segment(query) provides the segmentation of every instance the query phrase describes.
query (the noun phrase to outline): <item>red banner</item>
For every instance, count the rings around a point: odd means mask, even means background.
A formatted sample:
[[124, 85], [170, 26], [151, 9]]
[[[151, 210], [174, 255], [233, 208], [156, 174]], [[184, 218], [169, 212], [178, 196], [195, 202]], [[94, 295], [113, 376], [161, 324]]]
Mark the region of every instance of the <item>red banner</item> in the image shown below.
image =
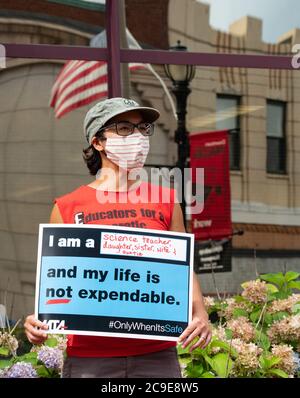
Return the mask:
[[204, 204], [203, 209], [199, 214], [192, 214], [192, 231], [195, 235], [195, 239], [203, 240], [223, 238], [232, 234], [231, 212], [230, 189], [229, 156], [228, 131], [223, 131], [215, 131], [190, 135], [190, 163], [192, 171], [192, 178], [193, 194], [198, 197], [197, 192], [203, 191], [199, 188], [199, 184], [203, 184], [201, 181], [197, 181], [196, 169], [200, 168], [204, 169]]

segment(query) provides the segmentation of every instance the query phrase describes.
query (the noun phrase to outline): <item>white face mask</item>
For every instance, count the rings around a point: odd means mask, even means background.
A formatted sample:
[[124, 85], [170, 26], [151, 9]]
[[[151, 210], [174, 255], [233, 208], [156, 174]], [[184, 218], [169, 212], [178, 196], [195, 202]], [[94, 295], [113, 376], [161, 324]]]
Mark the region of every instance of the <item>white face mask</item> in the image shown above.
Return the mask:
[[145, 136], [138, 132], [127, 136], [108, 137], [106, 140], [105, 150], [107, 158], [117, 165], [121, 168], [127, 170], [139, 169], [143, 167], [147, 157], [149, 150], [149, 137]]

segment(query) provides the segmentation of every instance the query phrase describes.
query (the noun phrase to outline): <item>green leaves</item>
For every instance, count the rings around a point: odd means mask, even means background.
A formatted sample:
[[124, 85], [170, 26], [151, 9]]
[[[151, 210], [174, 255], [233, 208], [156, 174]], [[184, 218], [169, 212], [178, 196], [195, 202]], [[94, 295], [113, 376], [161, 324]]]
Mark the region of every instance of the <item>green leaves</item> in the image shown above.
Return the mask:
[[[280, 272], [278, 273], [272, 273], [260, 275], [260, 279], [265, 281], [270, 282], [278, 288], [278, 292], [276, 292], [269, 290], [270, 293], [275, 293], [274, 296], [279, 299], [287, 298], [294, 288], [295, 289], [300, 290], [300, 281], [295, 281], [300, 277], [300, 273], [298, 273], [293, 271], [289, 271], [284, 274]], [[269, 287], [268, 289], [273, 289]]]
[[181, 344], [178, 344], [177, 347], [177, 354], [180, 356], [185, 354], [189, 354], [189, 350], [188, 347], [183, 349]]
[[281, 359], [275, 356], [271, 357], [261, 356], [260, 359], [260, 364], [263, 370], [265, 371], [269, 371], [271, 368], [279, 363], [280, 363]]
[[283, 299], [287, 299], [289, 296], [291, 292], [285, 291], [279, 291], [276, 293], [274, 293], [274, 299], [279, 300]]
[[247, 302], [247, 299], [240, 295], [237, 295], [233, 297], [236, 303]]
[[288, 284], [288, 288], [293, 289], [295, 289], [300, 290], [300, 281], [290, 281]]
[[270, 325], [272, 323], [273, 319], [271, 314], [267, 313], [265, 313], [264, 318], [264, 322], [266, 325]]
[[268, 351], [271, 345], [271, 343], [267, 335], [261, 331], [256, 331], [255, 336], [255, 340], [257, 345], [263, 349], [264, 351]]
[[288, 282], [298, 279], [300, 275], [300, 273], [294, 272], [292, 271], [288, 271], [285, 275], [285, 281]]
[[215, 378], [215, 375], [211, 372], [204, 372], [201, 376], [201, 378]]
[[10, 356], [10, 350], [6, 347], [0, 347], [0, 355], [3, 356]]
[[272, 283], [280, 288], [282, 287], [285, 281], [284, 275], [280, 272], [281, 273], [272, 273], [264, 274], [260, 275], [260, 279]]
[[231, 330], [227, 328], [225, 330], [226, 337], [228, 340], [232, 340], [233, 336], [233, 334], [232, 330]]
[[177, 347], [177, 351], [178, 355], [181, 355], [190, 354], [189, 348], [193, 345], [198, 341], [198, 338], [195, 338], [186, 348], [182, 348], [182, 344], [178, 344]]
[[[228, 377], [233, 366], [233, 358], [237, 358], [238, 354], [234, 348], [227, 342], [218, 339], [214, 337], [211, 342], [205, 350], [196, 349], [192, 354], [189, 354], [179, 346], [177, 347], [180, 363], [185, 366], [185, 373], [188, 377], [207, 378], [221, 377], [223, 378]], [[213, 353], [213, 349], [215, 349], [218, 348], [226, 352]]]
[[251, 316], [249, 316], [251, 321], [254, 323], [256, 323], [257, 322], [259, 318], [261, 313], [261, 309], [258, 309], [254, 311], [249, 315]]
[[288, 378], [289, 376], [288, 374], [281, 369], [275, 366], [280, 365], [281, 361], [281, 358], [277, 357], [268, 353], [263, 355], [262, 355], [259, 360], [261, 368], [261, 376], [264, 377], [272, 377], [276, 376], [282, 378]]
[[268, 284], [267, 286], [269, 295], [269, 299], [275, 298], [276, 299], [285, 299], [291, 294], [293, 289], [300, 290], [300, 281], [296, 281], [300, 276], [299, 272], [289, 271], [284, 274], [281, 271], [276, 274], [266, 274], [260, 275], [260, 279], [267, 282], [271, 282], [272, 285]]
[[267, 290], [268, 293], [272, 294], [278, 292], [278, 289], [275, 285], [271, 284], [266, 284]]
[[202, 363], [199, 361], [192, 361], [187, 365], [186, 370], [188, 377], [193, 378], [200, 378], [204, 370]]
[[274, 369], [270, 369], [268, 373], [275, 375], [281, 378], [287, 378], [290, 376], [287, 373], [280, 369], [276, 369], [278, 368]]
[[217, 375], [218, 376], [222, 378], [227, 378], [233, 366], [233, 362], [229, 354], [225, 353], [219, 353], [211, 358], [210, 357], [209, 363], [212, 369]]
[[15, 362], [25, 362], [30, 363], [34, 366], [35, 365], [37, 365], [37, 353], [35, 352], [30, 352], [28, 353], [23, 355], [16, 358], [15, 357]]
[[210, 343], [209, 348], [216, 348], [216, 347], [220, 348], [225, 351], [229, 353], [232, 357], [236, 358], [238, 355], [237, 351], [228, 343], [221, 340], [214, 340]]
[[52, 337], [50, 338], [49, 338], [45, 341], [44, 345], [45, 345], [49, 347], [53, 347], [52, 348], [57, 346], [58, 342], [56, 338]]
[[273, 321], [277, 321], [281, 320], [286, 317], [290, 315], [288, 312], [284, 311], [281, 311], [274, 313], [272, 316]]
[[43, 365], [38, 365], [37, 367], [36, 365], [36, 370], [39, 377], [44, 378], [48, 378], [52, 377], [52, 373]]
[[11, 361], [7, 359], [8, 360], [0, 360], [0, 369], [3, 369], [9, 366], [10, 366]]
[[245, 309], [237, 308], [233, 310], [233, 317], [236, 318], [243, 316], [244, 317], [248, 318], [248, 313]]

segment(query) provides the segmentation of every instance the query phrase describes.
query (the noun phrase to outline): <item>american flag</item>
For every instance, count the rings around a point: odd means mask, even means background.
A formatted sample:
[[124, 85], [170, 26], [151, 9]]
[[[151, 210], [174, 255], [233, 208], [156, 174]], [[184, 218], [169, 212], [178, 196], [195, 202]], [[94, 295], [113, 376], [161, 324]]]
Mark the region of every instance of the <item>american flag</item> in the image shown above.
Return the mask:
[[[57, 118], [61, 118], [62, 116], [75, 109], [88, 104], [94, 101], [107, 96], [108, 92], [107, 79], [107, 63], [100, 61], [83, 61], [73, 60], [66, 63], [58, 75], [51, 92], [50, 106], [54, 108], [55, 116]], [[130, 63], [129, 66], [130, 71], [138, 69], [145, 68], [145, 65], [137, 63]]]

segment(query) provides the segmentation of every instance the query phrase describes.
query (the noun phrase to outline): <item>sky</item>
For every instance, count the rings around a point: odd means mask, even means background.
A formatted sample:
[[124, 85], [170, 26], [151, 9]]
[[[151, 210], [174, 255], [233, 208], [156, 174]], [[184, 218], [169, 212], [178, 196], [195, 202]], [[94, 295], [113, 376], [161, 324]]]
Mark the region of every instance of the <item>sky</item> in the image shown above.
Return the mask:
[[284, 33], [296, 27], [300, 28], [300, 0], [201, 0], [197, 0], [204, 3], [210, 4], [210, 25], [215, 28], [227, 32], [231, 23], [246, 15], [257, 17], [263, 20], [263, 30], [262, 37], [264, 41], [272, 43], [277, 41], [278, 37]]
[[[296, 27], [300, 28], [300, 0], [196, 0], [205, 3], [210, 4], [210, 25], [214, 28], [227, 32], [231, 23], [246, 15], [257, 17], [263, 20], [263, 30], [262, 37], [265, 42], [275, 43], [280, 35]], [[106, 0], [84, 0], [96, 3], [104, 3]]]

